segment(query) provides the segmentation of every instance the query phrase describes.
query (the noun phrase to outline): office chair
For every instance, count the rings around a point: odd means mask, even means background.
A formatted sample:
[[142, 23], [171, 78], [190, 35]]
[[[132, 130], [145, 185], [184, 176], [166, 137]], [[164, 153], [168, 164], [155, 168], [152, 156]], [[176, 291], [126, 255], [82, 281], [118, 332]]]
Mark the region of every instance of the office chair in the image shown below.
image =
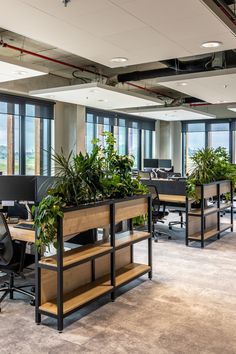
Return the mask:
[[13, 299], [14, 292], [23, 294], [31, 298], [31, 304], [34, 305], [35, 297], [33, 294], [23, 289], [32, 286], [30, 285], [26, 285], [18, 287], [14, 286], [14, 276], [22, 274], [23, 267], [26, 266], [32, 263], [32, 261], [28, 264], [25, 258], [25, 244], [18, 242], [14, 242], [11, 237], [9, 229], [4, 216], [1, 212], [0, 214], [0, 271], [9, 274], [9, 282], [5, 282], [0, 289], [0, 293], [3, 292], [3, 294], [0, 298], [0, 313], [1, 311], [1, 304], [5, 297], [9, 294], [10, 299]]
[[164, 223], [163, 218], [169, 214], [169, 212], [165, 210], [165, 205], [161, 205], [161, 200], [160, 202], [158, 191], [156, 185], [149, 185], [147, 186], [152, 196], [152, 235], [154, 239], [155, 242], [158, 242], [158, 236], [163, 235], [167, 236], [169, 240], [170, 238], [171, 240], [171, 236], [164, 232], [160, 231], [155, 231], [155, 225], [157, 222]]

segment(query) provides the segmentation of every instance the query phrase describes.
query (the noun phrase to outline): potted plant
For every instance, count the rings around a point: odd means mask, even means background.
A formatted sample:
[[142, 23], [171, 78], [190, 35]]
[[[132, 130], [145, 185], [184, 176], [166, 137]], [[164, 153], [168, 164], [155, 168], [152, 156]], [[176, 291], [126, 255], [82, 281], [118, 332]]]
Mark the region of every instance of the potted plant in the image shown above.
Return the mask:
[[229, 162], [229, 156], [225, 148], [219, 147], [217, 149], [209, 148], [202, 149], [197, 151], [191, 158], [193, 165], [192, 170], [189, 175], [187, 179], [187, 193], [189, 198], [195, 200], [195, 207], [199, 207], [199, 196], [196, 189], [198, 185], [224, 180], [229, 180], [233, 182], [234, 187], [236, 183], [236, 167]]
[[109, 132], [105, 132], [105, 147], [101, 147], [99, 139], [93, 140], [93, 149], [91, 153], [77, 154], [70, 153], [68, 157], [64, 156], [63, 151], [59, 154], [55, 152], [53, 159], [55, 163], [57, 180], [54, 187], [49, 190], [47, 195], [39, 204], [35, 218], [35, 223], [37, 231], [37, 237], [36, 244], [39, 250], [44, 246], [49, 246], [53, 243], [55, 247], [57, 246], [55, 240], [57, 229], [57, 217], [63, 217], [63, 209], [69, 207], [89, 203], [95, 203], [102, 200], [119, 198], [123, 198], [140, 194], [148, 194], [147, 188], [136, 179], [132, 178], [132, 169], [134, 161], [133, 156], [121, 155], [114, 149], [115, 141], [113, 135]]

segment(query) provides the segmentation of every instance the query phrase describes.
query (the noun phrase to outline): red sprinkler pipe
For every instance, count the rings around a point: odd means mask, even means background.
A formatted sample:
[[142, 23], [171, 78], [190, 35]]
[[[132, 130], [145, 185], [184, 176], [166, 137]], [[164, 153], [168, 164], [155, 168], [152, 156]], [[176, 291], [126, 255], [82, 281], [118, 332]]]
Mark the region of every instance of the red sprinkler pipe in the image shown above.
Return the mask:
[[[95, 75], [99, 74], [95, 72], [95, 71], [80, 67], [80, 66], [75, 65], [56, 59], [37, 53], [18, 47], [8, 44], [2, 41], [0, 41], [0, 45], [5, 48], [7, 48], [18, 51], [22, 53], [37, 57], [55, 63], [69, 67], [85, 72]], [[165, 97], [170, 98], [172, 97], [165, 95], [157, 91], [150, 89], [147, 88], [143, 86], [134, 84], [130, 82], [126, 82], [127, 85], [144, 90], [151, 93], [158, 94]], [[107, 78], [109, 77], [105, 74], [101, 74], [102, 77]]]

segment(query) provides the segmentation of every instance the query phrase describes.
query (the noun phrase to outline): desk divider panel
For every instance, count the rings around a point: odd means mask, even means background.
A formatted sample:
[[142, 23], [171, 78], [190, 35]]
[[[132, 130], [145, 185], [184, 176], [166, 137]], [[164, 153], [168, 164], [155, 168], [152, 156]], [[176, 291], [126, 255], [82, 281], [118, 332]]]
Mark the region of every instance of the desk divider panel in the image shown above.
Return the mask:
[[121, 221], [133, 218], [137, 216], [147, 214], [148, 208], [148, 203], [147, 198], [139, 198], [141, 199], [137, 199], [116, 203], [115, 206], [116, 210], [115, 211], [115, 223], [117, 223]]
[[[81, 206], [78, 210], [65, 210], [63, 218], [58, 218], [57, 237], [58, 247], [56, 257], [44, 257], [40, 260], [40, 254], [37, 252], [36, 263], [36, 322], [41, 323], [41, 314], [57, 318], [59, 332], [63, 329], [63, 319], [86, 304], [106, 294], [110, 294], [112, 300], [115, 300], [116, 289], [148, 272], [150, 280], [152, 276], [152, 250], [151, 227], [151, 195], [144, 195], [125, 198], [121, 200], [108, 201], [96, 206]], [[66, 255], [67, 251], [63, 252], [65, 239], [72, 235], [95, 228], [102, 228], [109, 225], [110, 232], [110, 240], [76, 248], [75, 251]], [[148, 214], [148, 232], [133, 231], [131, 221], [129, 231], [124, 233], [124, 243], [120, 242], [116, 244], [115, 224], [123, 220], [128, 220], [143, 214]], [[134, 262], [133, 245], [142, 240], [148, 240], [148, 264], [141, 264]]]
[[[67, 212], [65, 212], [63, 220], [63, 237], [64, 237], [92, 229], [97, 228], [102, 228], [110, 223], [110, 213], [109, 204], [100, 206]], [[93, 213], [93, 217], [91, 219], [91, 213]]]

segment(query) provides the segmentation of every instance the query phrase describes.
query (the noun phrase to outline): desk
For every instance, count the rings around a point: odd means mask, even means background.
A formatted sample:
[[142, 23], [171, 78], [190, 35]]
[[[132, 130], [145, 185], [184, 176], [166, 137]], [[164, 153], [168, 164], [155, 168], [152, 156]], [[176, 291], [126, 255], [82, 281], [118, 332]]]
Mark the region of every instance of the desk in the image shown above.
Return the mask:
[[[35, 231], [33, 230], [22, 229], [16, 228], [15, 229], [14, 224], [8, 224], [8, 228], [9, 228], [11, 234], [12, 240], [17, 240], [23, 242], [28, 242], [35, 243]], [[25, 223], [29, 223], [33, 224], [31, 222], [27, 222], [24, 220], [23, 220], [19, 222]]]
[[186, 202], [186, 196], [184, 195], [180, 195], [164, 194], [159, 194], [159, 198], [161, 202], [168, 204], [168, 203], [181, 204], [185, 204]]

